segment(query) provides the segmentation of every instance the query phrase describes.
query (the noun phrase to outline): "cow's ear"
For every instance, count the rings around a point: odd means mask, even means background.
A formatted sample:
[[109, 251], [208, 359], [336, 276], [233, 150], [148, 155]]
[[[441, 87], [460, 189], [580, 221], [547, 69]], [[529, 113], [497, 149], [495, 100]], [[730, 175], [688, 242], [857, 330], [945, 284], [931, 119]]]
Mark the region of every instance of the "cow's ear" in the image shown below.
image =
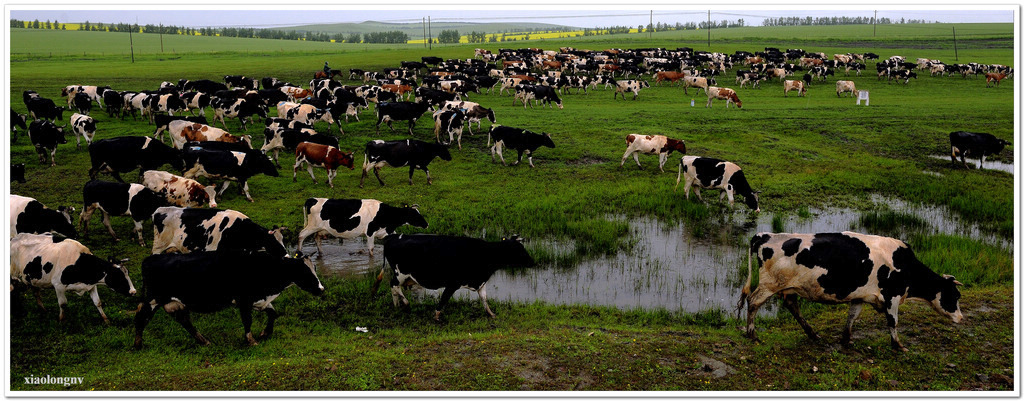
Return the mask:
[[419, 208], [418, 204], [414, 204], [411, 206], [409, 206], [413, 209], [418, 211], [418, 206]]

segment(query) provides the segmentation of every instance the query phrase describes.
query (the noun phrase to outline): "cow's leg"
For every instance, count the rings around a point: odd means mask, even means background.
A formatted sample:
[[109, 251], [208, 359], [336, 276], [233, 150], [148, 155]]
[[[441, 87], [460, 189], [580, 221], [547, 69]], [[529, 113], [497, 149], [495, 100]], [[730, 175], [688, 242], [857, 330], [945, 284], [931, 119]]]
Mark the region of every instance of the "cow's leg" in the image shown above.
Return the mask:
[[55, 154], [57, 149], [55, 146], [54, 149], [51, 150], [51, 167], [53, 167], [56, 165], [55, 160]]
[[[333, 183], [333, 179], [336, 175], [337, 173], [337, 169], [333, 169], [335, 170], [328, 170], [327, 173], [327, 177], [329, 185], [330, 188], [334, 188]], [[250, 202], [252, 202], [251, 198], [250, 197]]]
[[429, 170], [427, 166], [423, 166], [423, 168], [422, 168], [425, 172], [427, 179], [427, 181], [428, 185], [432, 185], [432, 179], [430, 175]]
[[864, 304], [863, 302], [855, 301], [850, 304], [850, 306], [847, 323], [844, 330], [841, 342], [842, 345], [849, 345], [851, 341], [852, 333], [852, 328], [854, 323], [858, 317], [863, 308]]
[[985, 156], [984, 152], [982, 152], [979, 163], [978, 168], [979, 170], [983, 170], [983, 165], [985, 160]]
[[[668, 153], [666, 152], [661, 152], [663, 153], [659, 153], [659, 168], [661, 172], [665, 172], [663, 167], [666, 162], [667, 162], [668, 158]], [[638, 156], [637, 154], [637, 158], [638, 160]], [[637, 159], [638, 165], [639, 163]]]
[[102, 308], [102, 302], [99, 296], [98, 287], [94, 286], [90, 292], [90, 297], [100, 314], [105, 324], [109, 324], [109, 320]]
[[135, 331], [134, 348], [139, 350], [142, 346], [142, 335], [144, 330], [154, 315], [156, 306], [140, 303], [136, 314], [134, 318]]
[[86, 205], [81, 213], [79, 221], [82, 232], [83, 238], [88, 235], [88, 231], [89, 221], [93, 212], [97, 208], [95, 203], [91, 205]]
[[55, 290], [59, 308], [59, 321], [63, 321], [65, 317], [65, 309], [67, 305], [67, 300], [64, 286], [55, 286]]
[[135, 219], [133, 231], [137, 236], [140, 245], [144, 247], [147, 245], [143, 237], [143, 232], [142, 234], [143, 228], [142, 221], [136, 220]]
[[819, 336], [814, 331], [805, 320], [800, 313], [798, 295], [794, 294], [789, 294], [784, 297], [784, 306], [792, 313], [794, 317], [804, 330], [807, 335], [811, 340], [815, 341], [819, 340]]
[[899, 340], [897, 328], [898, 320], [898, 308], [901, 301], [899, 297], [895, 297], [888, 300], [885, 304], [884, 312], [891, 337], [891, 343], [894, 349], [905, 352], [908, 352], [907, 348], [903, 346]]
[[496, 316], [489, 307], [487, 300], [486, 289], [486, 282], [480, 286], [478, 290], [478, 294], [483, 305], [490, 318], [494, 318]]
[[314, 239], [315, 245], [317, 249], [319, 257], [323, 257], [324, 253], [322, 249], [322, 241], [324, 237], [324, 233], [318, 233], [314, 234]]
[[[247, 200], [251, 202], [255, 202], [254, 201], [249, 192], [247, 181], [242, 181], [242, 185], [241, 188]], [[225, 184], [225, 188], [227, 187], [230, 182], [231, 181], [226, 181]]]
[[244, 304], [244, 305], [240, 303], [238, 306], [242, 321], [246, 340], [249, 346], [253, 346], [258, 345], [258, 343], [253, 336], [251, 332], [252, 320], [252, 304]]
[[375, 237], [372, 232], [367, 234], [369, 235], [366, 235], [366, 240], [369, 256], [372, 258], [374, 255], [374, 247]]
[[279, 157], [279, 149], [274, 149], [273, 152], [273, 159], [277, 167], [279, 168], [281, 167], [280, 165], [278, 155]]
[[748, 299], [746, 336], [751, 339], [756, 341], [758, 340], [754, 324], [758, 309], [774, 294], [764, 288], [766, 283], [762, 283], [757, 289], [752, 292]]
[[264, 330], [260, 333], [259, 338], [262, 340], [268, 339], [272, 336], [276, 319], [279, 315], [274, 308], [272, 304], [268, 304], [264, 311], [267, 317], [267, 322]]
[[306, 168], [308, 172], [311, 177], [314, 184], [318, 183], [317, 182], [316, 178], [313, 171], [313, 167], [312, 163], [308, 162], [306, 162]]
[[[222, 187], [221, 189], [217, 191], [217, 196], [221, 196], [226, 190], [230, 184], [230, 181], [226, 180], [223, 183]], [[216, 188], [216, 185], [213, 187]]]
[[[200, 333], [199, 333], [192, 323], [190, 317], [190, 312], [182, 307], [180, 306], [172, 313], [174, 318], [196, 341], [199, 345], [208, 345], [211, 343]], [[167, 309], [169, 305], [164, 307]]]
[[103, 223], [115, 241], [119, 241], [110, 223], [110, 215], [104, 210], [100, 208], [103, 218]]
[[529, 164], [531, 168], [533, 168], [535, 167], [533, 163], [532, 162], [532, 153], [530, 150], [526, 150], [526, 152]]
[[294, 166], [293, 167], [293, 182], [297, 182], [297, 170], [302, 163], [302, 161], [301, 157], [299, 158], [297, 158], [297, 159]]
[[512, 164], [513, 166], [516, 165], [520, 164], [521, 161], [523, 156], [523, 150], [521, 149], [516, 149], [517, 153], [517, 161]]
[[373, 169], [375, 176], [378, 180], [381, 186], [385, 186], [385, 184], [381, 178], [379, 174], [380, 170], [381, 172], [381, 167], [374, 166]]
[[41, 294], [41, 289], [38, 287], [32, 286], [34, 287], [32, 287], [35, 299], [37, 304], [41, 310], [45, 310], [46, 309], [43, 302]]
[[437, 307], [435, 311], [434, 320], [439, 322], [441, 313], [444, 307], [453, 295], [459, 288], [455, 286], [449, 286], [444, 289], [441, 295]]
[[398, 307], [400, 301], [402, 308], [409, 310], [409, 302], [402, 291], [401, 284], [398, 280], [397, 274], [393, 273], [390, 281], [394, 307]]

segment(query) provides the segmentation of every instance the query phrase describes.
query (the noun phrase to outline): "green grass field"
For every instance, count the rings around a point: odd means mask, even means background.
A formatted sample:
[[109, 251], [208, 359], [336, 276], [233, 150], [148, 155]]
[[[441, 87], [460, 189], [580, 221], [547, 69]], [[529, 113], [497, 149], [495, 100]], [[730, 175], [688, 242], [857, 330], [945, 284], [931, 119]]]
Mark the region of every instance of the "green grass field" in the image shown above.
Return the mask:
[[[411, 313], [393, 310], [387, 295], [366, 296], [371, 278], [327, 278], [328, 294], [318, 299], [291, 288], [274, 305], [284, 313], [275, 337], [255, 348], [242, 347], [240, 320], [234, 310], [195, 317], [196, 325], [215, 345], [196, 348], [171, 318], [159, 313], [146, 331], [147, 348], [131, 352], [133, 302], [104, 288], [100, 290], [113, 324], [103, 327], [87, 298], [70, 297], [70, 320], [57, 324], [53, 292], [43, 292], [49, 310], [39, 312], [24, 293], [27, 315], [12, 322], [10, 379], [14, 390], [50, 390], [21, 383], [27, 375], [86, 376], [85, 384], [70, 390], [353, 390], [376, 389], [415, 390], [668, 390], [865, 390], [1013, 389], [996, 375], [1013, 376], [1013, 258], [1008, 252], [956, 235], [909, 239], [921, 259], [938, 272], [956, 274], [966, 285], [962, 305], [969, 321], [955, 327], [921, 306], [904, 305], [900, 327], [909, 355], [891, 353], [882, 316], [868, 311], [858, 324], [852, 349], [836, 346], [846, 307], [810, 306], [804, 315], [825, 334], [822, 343], [809, 343], [788, 314], [758, 322], [765, 343], [755, 345], [741, 337], [735, 318], [717, 311], [694, 315], [665, 310], [642, 311], [493, 302], [498, 319], [488, 321], [476, 302], [454, 302], [440, 326], [429, 319], [435, 300], [415, 301]], [[755, 190], [762, 190], [762, 215], [797, 214], [809, 207], [866, 207], [872, 194], [946, 207], [958, 216], [1006, 239], [1014, 231], [1013, 175], [997, 171], [956, 168], [929, 155], [947, 155], [951, 130], [984, 131], [1013, 142], [1013, 79], [996, 88], [985, 88], [984, 79], [922, 76], [906, 85], [879, 82], [869, 70], [862, 77], [838, 75], [810, 88], [808, 97], [784, 97], [778, 81], [758, 89], [738, 88], [727, 75], [718, 84], [737, 89], [744, 108], [703, 107], [706, 97], [666, 85], [643, 90], [637, 100], [613, 100], [609, 89], [562, 96], [565, 110], [512, 106], [509, 95], [473, 94], [467, 99], [495, 109], [497, 123], [551, 133], [557, 147], [538, 150], [534, 168], [491, 163], [485, 135], [463, 136], [463, 150], [452, 149], [453, 161], [431, 163], [432, 186], [419, 171], [409, 187], [406, 169], [384, 169], [385, 188], [370, 177], [365, 188], [358, 188], [359, 170], [340, 172], [331, 190], [321, 169], [315, 186], [302, 170], [295, 184], [286, 176], [294, 156], [282, 156], [282, 176], [250, 179], [251, 204], [231, 188], [217, 201], [222, 208], [239, 210], [264, 226], [283, 225], [293, 230], [285, 245], [293, 246], [302, 219], [300, 207], [305, 197], [374, 198], [393, 204], [416, 203], [431, 225], [426, 232], [494, 237], [516, 233], [532, 239], [573, 239], [577, 249], [571, 260], [556, 260], [536, 242], [528, 245], [542, 263], [561, 263], [630, 249], [628, 228], [609, 219], [611, 215], [650, 216], [714, 228], [724, 210], [711, 191], [709, 206], [673, 191], [678, 155], [659, 173], [653, 157], [643, 157], [644, 169], [618, 167], [628, 133], [659, 133], [686, 140], [689, 154], [722, 158], [741, 165]], [[12, 31], [10, 100], [15, 111], [25, 113], [20, 92], [31, 89], [60, 103], [60, 88], [69, 84], [108, 85], [118, 90], [156, 89], [160, 82], [184, 78], [221, 80], [224, 75], [272, 76], [305, 86], [326, 58], [334, 68], [377, 70], [426, 55], [468, 59], [477, 45], [447, 46], [428, 51], [418, 46], [375, 46], [226, 38], [174, 37], [177, 55], [158, 53], [157, 35], [136, 35], [136, 63], [130, 63], [118, 33]], [[943, 27], [927, 25], [914, 34], [887, 32], [872, 40], [862, 26], [715, 30], [712, 51], [759, 50], [766, 46], [799, 47], [828, 54], [861, 51], [956, 61], [940, 35]], [[90, 157], [71, 143], [59, 146], [56, 168], [41, 164], [24, 135], [9, 146], [12, 163], [26, 162], [28, 184], [12, 184], [12, 193], [34, 197], [51, 207], [80, 204]], [[589, 39], [492, 44], [484, 47], [594, 48], [707, 47], [697, 32], [663, 32], [654, 36], [612, 35]], [[958, 42], [960, 62], [1014, 64], [1009, 24], [970, 26], [978, 36]], [[139, 263], [150, 253], [129, 240], [113, 244], [96, 217], [84, 242], [96, 255], [130, 257], [129, 270], [139, 287]], [[406, 138], [404, 122], [375, 136], [372, 112], [363, 112], [360, 122], [343, 123], [342, 148], [356, 152], [357, 167], [368, 140]], [[145, 121], [117, 120], [94, 108], [99, 138], [153, 134]], [[856, 107], [851, 97], [836, 98], [834, 79], [849, 79], [871, 94], [871, 105]], [[705, 373], [696, 353], [727, 362], [737, 371], [721, 380]], [[432, 123], [422, 118], [413, 137], [432, 141]], [[115, 217], [114, 229], [125, 238], [132, 224]], [[257, 124], [246, 132], [262, 145], [262, 128]], [[994, 159], [1013, 163], [1012, 146]], [[369, 335], [354, 332], [354, 326], [371, 326]], [[228, 131], [239, 133], [238, 121], [228, 120]]]

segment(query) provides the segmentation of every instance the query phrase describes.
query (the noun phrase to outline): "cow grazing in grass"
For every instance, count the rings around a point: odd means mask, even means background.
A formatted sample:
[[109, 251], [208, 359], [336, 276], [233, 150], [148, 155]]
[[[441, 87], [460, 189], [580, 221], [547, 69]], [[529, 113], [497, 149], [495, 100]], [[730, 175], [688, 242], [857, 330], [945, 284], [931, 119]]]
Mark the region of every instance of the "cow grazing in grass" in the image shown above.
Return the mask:
[[72, 105], [75, 110], [84, 115], [88, 115], [92, 108], [92, 101], [88, 95], [84, 93], [79, 92], [74, 95], [72, 99]]
[[293, 182], [297, 181], [297, 171], [304, 162], [315, 185], [316, 183], [316, 178], [313, 172], [313, 167], [324, 167], [327, 171], [327, 178], [329, 186], [333, 189], [333, 178], [336, 176], [338, 167], [344, 166], [354, 169], [354, 161], [352, 152], [343, 152], [332, 146], [324, 145], [308, 142], [302, 142], [296, 148], [296, 160], [293, 170]]
[[77, 232], [72, 222], [71, 215], [75, 208], [62, 206], [56, 210], [50, 209], [34, 198], [11, 194], [9, 198], [10, 210], [10, 237], [20, 233], [42, 234], [47, 233], [54, 233], [73, 238], [77, 238]]
[[156, 127], [153, 137], [162, 142], [162, 132], [169, 129], [169, 125], [172, 121], [183, 120], [201, 124], [207, 124], [208, 122], [205, 116], [180, 116], [158, 115], [154, 117], [154, 123]]
[[[852, 326], [866, 303], [885, 315], [892, 345], [896, 350], [907, 351], [899, 339], [897, 329], [899, 307], [905, 300], [912, 299], [926, 302], [941, 315], [948, 317], [956, 324], [964, 319], [959, 306], [959, 283], [954, 276], [937, 274], [920, 262], [907, 244], [897, 239], [851, 232], [836, 233], [796, 234], [758, 233], [751, 239], [747, 281], [742, 290], [737, 309], [747, 306], [747, 337], [757, 339], [754, 322], [758, 309], [776, 293], [784, 299], [784, 304], [813, 341], [819, 337], [800, 315], [798, 301], [800, 297], [816, 302], [850, 304], [849, 314], [841, 343], [849, 345], [852, 335]], [[753, 259], [758, 260], [758, 282], [754, 288], [751, 283]]]
[[83, 237], [88, 234], [89, 222], [93, 213], [98, 209], [102, 215], [102, 222], [115, 241], [119, 240], [110, 223], [110, 216], [126, 216], [131, 217], [134, 223], [133, 231], [137, 236], [140, 245], [145, 247], [145, 241], [142, 234], [142, 222], [151, 218], [154, 211], [158, 208], [166, 204], [164, 198], [140, 184], [108, 182], [94, 180], [86, 183], [83, 189], [84, 206], [79, 219], [82, 230]]
[[[485, 287], [491, 276], [499, 269], [513, 267], [528, 267], [533, 265], [534, 261], [516, 236], [497, 242], [489, 242], [474, 238], [420, 234], [422, 235], [395, 235], [387, 237], [384, 249], [385, 266], [390, 265], [392, 272], [390, 282], [394, 305], [409, 308], [409, 303], [402, 291], [402, 287], [418, 286], [433, 290], [443, 289], [433, 317], [438, 321], [442, 311], [454, 293], [462, 287], [477, 291], [487, 315], [493, 318], [496, 314], [489, 308]], [[373, 286], [373, 294], [377, 290], [385, 272], [382, 267]]]
[[136, 291], [126, 269], [122, 264], [124, 260], [119, 261], [112, 258], [105, 260], [93, 255], [89, 249], [75, 240], [57, 237], [47, 234], [32, 234], [22, 233], [11, 239], [11, 280], [32, 287], [35, 293], [38, 305], [43, 308], [40, 292], [40, 288], [51, 288], [55, 290], [60, 311], [59, 320], [64, 321], [67, 304], [66, 292], [71, 291], [81, 295], [88, 293], [104, 322], [109, 324], [109, 320], [103, 309], [97, 286], [102, 284], [121, 294], [128, 296], [134, 295]]
[[784, 83], [784, 96], [788, 97], [788, 92], [793, 90], [797, 91], [799, 96], [806, 96], [806, 87], [803, 81], [791, 80], [785, 80]]
[[29, 99], [26, 104], [30, 115], [31, 115], [34, 120], [47, 120], [52, 121], [59, 120], [63, 120], [63, 112], [69, 109], [68, 108], [62, 107], [57, 107], [51, 99], [44, 98], [36, 96]]
[[983, 168], [984, 160], [987, 155], [998, 154], [1003, 150], [1005, 146], [1012, 145], [1007, 141], [986, 133], [974, 133], [962, 131], [950, 132], [951, 154], [951, 164], [955, 165], [956, 158], [959, 156], [964, 167], [968, 167], [965, 160], [967, 156], [980, 156], [979, 169]]
[[723, 88], [712, 86], [707, 89], [708, 100], [706, 106], [708, 108], [712, 107], [713, 100], [717, 99], [726, 101], [726, 107], [729, 108], [730, 103], [735, 103], [738, 108], [742, 108], [742, 103], [735, 91], [729, 88]]
[[672, 151], [678, 151], [685, 154], [686, 150], [685, 142], [682, 140], [673, 139], [663, 135], [648, 135], [628, 134], [625, 139], [627, 146], [626, 152], [624, 153], [620, 167], [622, 167], [631, 153], [638, 167], [642, 168], [639, 161], [639, 153], [655, 155], [659, 155], [659, 169], [664, 172], [663, 167]]
[[394, 132], [395, 131], [392, 125], [393, 121], [403, 120], [409, 122], [409, 135], [413, 135], [413, 130], [415, 125], [415, 121], [421, 117], [426, 112], [429, 107], [427, 103], [403, 102], [385, 102], [379, 104], [376, 109], [377, 119], [375, 126], [375, 133], [379, 135], [379, 126], [382, 122], [386, 122], [388, 127]]
[[[460, 109], [454, 110], [439, 110], [433, 114], [435, 126], [434, 130], [435, 136], [435, 140], [439, 143], [450, 146], [451, 143], [457, 141], [459, 149], [461, 150], [461, 138], [463, 129], [463, 125], [466, 119], [466, 114]], [[447, 135], [449, 141], [442, 141], [441, 136], [442, 132]]]
[[227, 99], [215, 98], [211, 103], [215, 113], [214, 118], [215, 121], [219, 120], [226, 131], [225, 117], [230, 118], [238, 118], [242, 131], [246, 131], [245, 120], [252, 116], [257, 115], [263, 118], [267, 118], [267, 114], [261, 103], [243, 99]]
[[47, 120], [34, 120], [29, 126], [28, 131], [28, 135], [38, 154], [41, 163], [45, 163], [45, 154], [49, 151], [51, 158], [51, 167], [56, 165], [55, 160], [55, 155], [58, 144], [67, 144], [63, 126], [59, 127]]
[[320, 256], [324, 255], [321, 244], [322, 237], [329, 235], [341, 239], [354, 239], [360, 237], [366, 237], [368, 254], [373, 257], [374, 239], [382, 239], [386, 236], [394, 233], [397, 228], [407, 224], [417, 227], [426, 228], [427, 222], [420, 213], [417, 206], [395, 207], [373, 199], [340, 199], [310, 198], [305, 201], [303, 208], [303, 217], [304, 225], [298, 236], [297, 251], [301, 253], [303, 242], [310, 236], [314, 236], [317, 249]]
[[80, 150], [81, 140], [84, 137], [87, 143], [87, 146], [91, 144], [96, 132], [96, 122], [91, 116], [75, 113], [70, 118], [70, 123], [72, 130], [76, 137], [76, 148]]
[[188, 111], [194, 116], [196, 111], [198, 110], [201, 116], [205, 116], [205, 109], [210, 106], [211, 100], [211, 96], [205, 93], [192, 91], [180, 94], [180, 98], [185, 104]]
[[245, 143], [247, 147], [251, 148], [251, 139], [250, 135], [238, 136], [230, 134], [227, 131], [204, 124], [196, 123], [186, 120], [171, 121], [168, 125], [168, 130], [173, 144], [176, 149], [181, 149], [186, 142], [215, 141], [233, 143]]
[[748, 207], [756, 212], [760, 212], [759, 205], [758, 192], [752, 190], [739, 166], [733, 163], [711, 158], [692, 156], [685, 156], [681, 159], [675, 188], [677, 188], [681, 180], [685, 175], [684, 192], [688, 200], [691, 187], [697, 186], [693, 189], [701, 201], [700, 188], [724, 190], [719, 198], [728, 196], [729, 206], [733, 206], [735, 194], [744, 197], [744, 202]]
[[[272, 161], [260, 150], [249, 149], [242, 151], [236, 151], [212, 149], [206, 149], [201, 145], [189, 147], [183, 154], [185, 164], [183, 176], [187, 178], [208, 177], [212, 186], [214, 180], [223, 180], [223, 185], [218, 192], [218, 196], [222, 195], [232, 181], [238, 181], [242, 192], [248, 201], [254, 202], [249, 192], [247, 180], [253, 176], [260, 174], [264, 174], [268, 176], [280, 176]], [[221, 142], [211, 142], [216, 145]]]
[[840, 97], [842, 93], [849, 92], [851, 95], [851, 97], [857, 97], [859, 93], [855, 86], [855, 83], [852, 81], [841, 80], [836, 82], [836, 87], [837, 97]]
[[398, 167], [409, 166], [409, 185], [413, 184], [412, 175], [417, 168], [425, 171], [428, 185], [433, 183], [429, 172], [428, 165], [436, 157], [449, 162], [452, 158], [447, 146], [415, 140], [402, 140], [392, 141], [374, 140], [367, 143], [360, 183], [360, 187], [363, 187], [364, 181], [371, 169], [381, 186], [385, 185], [379, 174], [380, 170], [385, 166]]
[[191, 321], [190, 312], [211, 313], [231, 307], [238, 307], [245, 332], [244, 337], [249, 345], [258, 345], [256, 339], [251, 332], [253, 310], [263, 310], [267, 316], [266, 327], [258, 338], [265, 339], [272, 336], [275, 321], [278, 315], [271, 302], [292, 284], [314, 295], [321, 295], [325, 289], [317, 276], [312, 262], [307, 258], [274, 257], [266, 253], [221, 252], [197, 252], [183, 255], [175, 254], [153, 255], [142, 261], [143, 292], [139, 310], [134, 317], [135, 331], [134, 348], [139, 349], [143, 344], [142, 334], [157, 309], [161, 308], [173, 316], [200, 345], [211, 343], [195, 329]]
[[502, 164], [506, 165], [503, 155], [503, 148], [507, 147], [517, 151], [517, 161], [512, 165], [518, 165], [521, 161], [524, 153], [527, 155], [529, 164], [531, 168], [535, 167], [532, 161], [532, 155], [538, 148], [542, 147], [556, 148], [550, 134], [546, 133], [539, 134], [523, 129], [497, 125], [493, 125], [488, 135], [488, 146], [493, 138], [494, 144], [491, 148], [492, 162], [495, 161], [494, 157], [496, 153], [501, 160]]

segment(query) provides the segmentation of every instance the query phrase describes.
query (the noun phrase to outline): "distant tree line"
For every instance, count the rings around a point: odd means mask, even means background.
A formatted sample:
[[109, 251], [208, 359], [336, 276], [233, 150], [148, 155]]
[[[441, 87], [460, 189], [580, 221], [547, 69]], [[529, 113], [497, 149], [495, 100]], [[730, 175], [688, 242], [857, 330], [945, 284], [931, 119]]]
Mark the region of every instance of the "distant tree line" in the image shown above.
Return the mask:
[[[873, 17], [808, 17], [789, 17], [769, 18], [763, 19], [762, 26], [790, 26], [813, 25], [843, 25], [872, 24], [877, 23]], [[876, 19], [878, 24], [921, 24], [928, 23], [928, 21], [902, 18], [898, 21], [884, 17]]]

